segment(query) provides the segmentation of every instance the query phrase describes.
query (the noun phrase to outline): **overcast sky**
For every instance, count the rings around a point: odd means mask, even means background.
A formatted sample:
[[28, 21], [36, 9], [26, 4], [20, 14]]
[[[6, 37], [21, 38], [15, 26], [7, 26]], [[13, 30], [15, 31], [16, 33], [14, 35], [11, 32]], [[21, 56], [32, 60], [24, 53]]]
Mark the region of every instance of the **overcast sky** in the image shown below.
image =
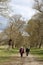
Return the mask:
[[[19, 14], [21, 14], [24, 19], [29, 20], [35, 13], [36, 12], [32, 9], [34, 1], [32, 0], [11, 0], [10, 4], [9, 4], [11, 8], [12, 11], [14, 11], [10, 13], [10, 15]], [[0, 22], [4, 23], [2, 24], [4, 25], [0, 25], [0, 30], [6, 27], [7, 19], [4, 18], [0, 16]]]
[[13, 11], [13, 14], [20, 14], [26, 19], [30, 19], [33, 14], [34, 16], [35, 11], [32, 9], [34, 1], [35, 0], [11, 0], [11, 1], [10, 5]]

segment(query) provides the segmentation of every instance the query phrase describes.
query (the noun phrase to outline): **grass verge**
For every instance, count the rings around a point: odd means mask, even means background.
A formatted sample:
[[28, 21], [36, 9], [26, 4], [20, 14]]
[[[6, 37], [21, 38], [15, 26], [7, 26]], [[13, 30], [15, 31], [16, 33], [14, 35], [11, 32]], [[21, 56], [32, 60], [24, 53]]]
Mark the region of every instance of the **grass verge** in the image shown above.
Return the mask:
[[30, 54], [36, 55], [37, 59], [39, 60], [43, 60], [43, 48], [38, 49], [40, 48], [32, 48], [30, 52], [32, 53]]

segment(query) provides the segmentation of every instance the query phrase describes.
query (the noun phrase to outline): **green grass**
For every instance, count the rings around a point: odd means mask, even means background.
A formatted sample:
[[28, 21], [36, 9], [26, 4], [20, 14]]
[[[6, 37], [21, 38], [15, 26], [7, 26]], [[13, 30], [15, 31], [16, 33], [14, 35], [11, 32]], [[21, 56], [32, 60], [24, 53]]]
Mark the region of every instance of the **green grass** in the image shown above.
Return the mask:
[[[10, 60], [10, 57], [14, 56], [15, 53], [16, 55], [19, 51], [18, 50], [18, 48], [10, 49], [8, 50], [7, 46], [0, 46], [0, 62], [4, 62]], [[43, 59], [43, 48], [41, 49], [35, 48], [33, 48], [30, 50], [31, 54], [36, 55], [37, 55], [38, 59]]]
[[16, 48], [7, 50], [9, 49], [5, 47], [7, 46], [0, 46], [0, 62], [5, 62], [3, 61], [10, 60], [8, 59], [12, 56], [15, 56], [13, 55], [18, 53], [18, 49]]
[[38, 49], [40, 48], [32, 48], [30, 52], [32, 53], [30, 54], [37, 55], [38, 59], [42, 59], [43, 61], [43, 48]]
[[12, 56], [10, 55], [18, 53], [18, 50], [14, 49], [7, 50], [6, 48], [6, 50], [4, 49], [2, 50], [0, 50], [0, 56]]
[[33, 48], [32, 50], [31, 48], [31, 53], [35, 54], [39, 54], [43, 55], [43, 49], [41, 49]]

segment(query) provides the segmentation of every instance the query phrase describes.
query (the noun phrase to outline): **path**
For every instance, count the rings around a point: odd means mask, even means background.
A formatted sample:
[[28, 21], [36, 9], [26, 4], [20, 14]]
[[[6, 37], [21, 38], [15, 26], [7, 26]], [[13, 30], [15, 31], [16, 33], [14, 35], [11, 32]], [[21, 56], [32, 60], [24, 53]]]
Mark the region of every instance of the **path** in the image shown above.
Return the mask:
[[7, 61], [3, 63], [0, 63], [0, 65], [43, 65], [43, 62], [36, 61], [33, 55], [29, 54], [29, 56], [27, 57], [24, 55], [22, 59], [19, 54], [17, 54], [10, 58], [10, 61]]

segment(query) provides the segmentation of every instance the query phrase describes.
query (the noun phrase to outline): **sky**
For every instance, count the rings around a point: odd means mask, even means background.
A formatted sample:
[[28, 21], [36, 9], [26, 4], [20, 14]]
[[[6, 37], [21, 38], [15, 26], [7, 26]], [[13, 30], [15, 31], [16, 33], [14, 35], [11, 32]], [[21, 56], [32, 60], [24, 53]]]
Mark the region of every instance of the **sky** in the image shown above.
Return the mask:
[[[32, 0], [11, 0], [10, 4], [9, 2], [10, 9], [13, 11], [9, 14], [12, 15], [17, 14], [21, 14], [23, 18], [23, 19], [28, 20], [35, 14], [35, 12], [32, 8], [34, 1]], [[2, 24], [0, 26], [0, 31], [4, 29], [6, 27], [7, 23], [7, 19], [1, 16], [0, 17], [0, 21]]]
[[29, 19], [30, 19], [33, 14], [34, 16], [35, 11], [32, 9], [34, 1], [32, 0], [11, 0], [10, 5], [13, 11], [13, 14], [20, 14], [24, 17], [22, 18]]
[[5, 28], [7, 24], [7, 19], [1, 16], [0, 17], [0, 32], [5, 29]]

